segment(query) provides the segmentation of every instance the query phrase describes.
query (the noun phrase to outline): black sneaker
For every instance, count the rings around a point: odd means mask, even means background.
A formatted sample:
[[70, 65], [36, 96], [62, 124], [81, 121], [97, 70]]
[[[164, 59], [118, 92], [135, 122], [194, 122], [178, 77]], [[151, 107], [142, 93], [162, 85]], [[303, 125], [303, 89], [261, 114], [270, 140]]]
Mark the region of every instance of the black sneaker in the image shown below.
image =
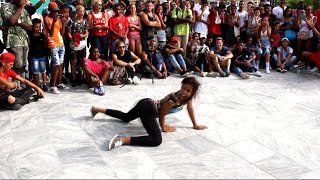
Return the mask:
[[180, 71], [180, 76], [185, 77], [187, 77], [190, 73], [186, 71], [182, 71], [181, 73]]
[[42, 89], [44, 92], [48, 92], [49, 89], [48, 88], [45, 84], [44, 86], [43, 84]]
[[29, 102], [34, 102], [39, 101], [37, 100], [41, 97], [39, 95], [35, 94], [36, 95], [32, 95], [29, 99]]
[[225, 73], [227, 78], [228, 77], [230, 76], [230, 71], [226, 71]]
[[62, 77], [61, 80], [63, 84], [69, 84], [67, 79], [64, 77]]
[[77, 85], [77, 84], [76, 80], [70, 80], [71, 85], [72, 87], [76, 87]]
[[222, 71], [219, 71], [220, 76], [222, 77], [226, 77], [226, 73], [221, 70]]

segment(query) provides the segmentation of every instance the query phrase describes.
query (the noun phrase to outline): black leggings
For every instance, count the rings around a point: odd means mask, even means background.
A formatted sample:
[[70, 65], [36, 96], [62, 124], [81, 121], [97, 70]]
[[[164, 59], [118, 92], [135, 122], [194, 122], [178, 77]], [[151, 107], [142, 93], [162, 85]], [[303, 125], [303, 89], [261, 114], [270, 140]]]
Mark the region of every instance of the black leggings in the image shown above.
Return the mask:
[[157, 146], [161, 144], [162, 142], [162, 138], [160, 129], [158, 124], [156, 121], [156, 119], [158, 115], [156, 112], [154, 104], [152, 99], [147, 98], [139, 101], [128, 113], [124, 113], [120, 111], [117, 110], [107, 109], [105, 113], [106, 114], [113, 117], [120, 119], [125, 122], [129, 122], [137, 118], [140, 118], [142, 123], [148, 134], [148, 136], [132, 137], [131, 138], [131, 144], [133, 145], [148, 146]]
[[[1, 96], [0, 97], [0, 108], [6, 109], [9, 110], [17, 110], [21, 108], [24, 105], [28, 103], [29, 103], [29, 99], [34, 93], [34, 91], [29, 87], [26, 88], [5, 94]], [[11, 105], [8, 101], [8, 98], [10, 95], [16, 98], [16, 101], [12, 104]]]

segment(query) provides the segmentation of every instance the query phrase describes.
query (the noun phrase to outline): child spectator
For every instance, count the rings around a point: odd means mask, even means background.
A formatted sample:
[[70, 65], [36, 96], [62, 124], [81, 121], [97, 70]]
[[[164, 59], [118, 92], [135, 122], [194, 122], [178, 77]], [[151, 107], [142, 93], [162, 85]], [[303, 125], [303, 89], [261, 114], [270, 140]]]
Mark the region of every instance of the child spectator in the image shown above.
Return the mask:
[[282, 38], [281, 43], [282, 44], [281, 46], [277, 48], [277, 54], [274, 54], [273, 58], [278, 67], [277, 71], [282, 72], [282, 73], [286, 72], [292, 67], [293, 67], [296, 60], [296, 56], [293, 56], [293, 50], [292, 48], [287, 45], [289, 45], [289, 41], [288, 38]]
[[31, 61], [33, 76], [35, 83], [40, 88], [39, 73], [43, 74], [42, 75], [42, 79], [43, 83], [42, 84], [42, 88], [44, 91], [48, 91], [48, 89], [46, 85], [46, 68], [47, 60], [45, 52], [46, 52], [46, 39], [45, 35], [41, 32], [41, 25], [42, 23], [40, 19], [32, 19], [33, 27], [32, 33], [29, 34], [30, 45], [29, 47], [30, 49], [29, 54]]
[[[88, 32], [87, 28], [88, 26], [87, 21], [83, 18], [84, 16], [85, 10], [83, 6], [79, 4], [76, 8], [76, 15], [77, 13], [75, 20], [73, 20], [69, 21], [68, 28], [68, 36], [70, 40], [70, 45], [71, 51], [70, 55], [71, 65], [71, 83], [72, 87], [76, 87], [76, 69], [79, 64], [82, 69], [84, 68], [84, 64], [86, 56], [86, 39], [84, 39], [88, 37]], [[81, 82], [81, 78], [77, 80]], [[81, 61], [77, 63], [78, 59]]]

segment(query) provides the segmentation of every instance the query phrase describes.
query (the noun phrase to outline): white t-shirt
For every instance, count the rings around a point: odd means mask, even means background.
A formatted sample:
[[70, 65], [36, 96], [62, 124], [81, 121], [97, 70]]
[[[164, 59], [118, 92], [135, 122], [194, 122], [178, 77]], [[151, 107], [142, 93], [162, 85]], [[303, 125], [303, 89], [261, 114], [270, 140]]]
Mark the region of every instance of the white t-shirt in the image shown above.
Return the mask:
[[[207, 24], [206, 24], [202, 22], [198, 22], [198, 20], [195, 24], [194, 28], [195, 30], [195, 32], [199, 33], [208, 34], [208, 29]], [[209, 9], [207, 8], [204, 12], [201, 18], [201, 20], [205, 21], [205, 23], [208, 19], [208, 17], [210, 13]], [[198, 8], [197, 13], [199, 16], [202, 12], [202, 10], [200, 9], [199, 10]]]
[[288, 46], [286, 50], [284, 50], [282, 46], [281, 46], [277, 48], [277, 52], [280, 52], [281, 61], [285, 60], [288, 56], [289, 54], [293, 54], [293, 49], [292, 48]]
[[205, 43], [202, 47], [199, 43], [196, 47], [196, 51], [194, 55], [194, 58], [197, 59], [198, 58], [200, 54], [206, 54], [210, 52], [210, 49], [209, 48]]
[[248, 21], [248, 12], [244, 10], [242, 10], [242, 12], [237, 11], [237, 15], [239, 16], [240, 22], [240, 26], [239, 24], [240, 28], [244, 26], [245, 25], [245, 21]]

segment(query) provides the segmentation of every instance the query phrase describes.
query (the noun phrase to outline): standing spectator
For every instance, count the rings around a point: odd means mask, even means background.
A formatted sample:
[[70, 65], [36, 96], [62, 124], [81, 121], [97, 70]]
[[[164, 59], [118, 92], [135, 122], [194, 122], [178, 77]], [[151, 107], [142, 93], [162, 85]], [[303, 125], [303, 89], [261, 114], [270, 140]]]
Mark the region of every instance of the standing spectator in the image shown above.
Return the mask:
[[128, 9], [127, 12], [129, 12], [129, 16], [127, 16], [128, 21], [129, 25], [128, 39], [129, 41], [129, 50], [131, 51], [139, 57], [142, 51], [141, 38], [140, 34], [141, 30], [142, 30], [141, 25], [140, 17], [136, 15], [136, 5], [132, 4], [131, 4]]
[[40, 19], [33, 19], [32, 21], [33, 25], [33, 29], [32, 33], [29, 34], [30, 45], [30, 49], [29, 56], [30, 56], [32, 69], [33, 75], [34, 80], [37, 86], [40, 87], [39, 75], [41, 72], [42, 76], [42, 82], [43, 80], [42, 88], [44, 91], [48, 91], [48, 89], [46, 85], [46, 68], [47, 60], [45, 52], [46, 52], [46, 39], [45, 35], [41, 32], [41, 25], [42, 23]]
[[247, 11], [249, 14], [250, 15], [249, 11], [253, 8], [254, 10], [254, 7], [253, 2], [249, 1], [247, 4]]
[[239, 17], [236, 12], [237, 12], [236, 6], [235, 5], [231, 5], [231, 13], [227, 15], [227, 23], [228, 27], [227, 27], [224, 39], [225, 40], [225, 44], [229, 45], [227, 46], [232, 46], [235, 42], [236, 37], [239, 36], [240, 36], [239, 25]]
[[100, 0], [93, 0], [92, 5], [92, 12], [88, 15], [87, 20], [89, 28], [89, 35], [90, 33], [89, 39], [91, 46], [95, 46], [95, 47], [99, 48], [99, 51], [104, 59], [106, 60], [107, 55], [108, 57], [107, 40], [107, 35], [108, 31], [107, 30], [109, 29], [108, 22], [109, 19], [107, 14], [103, 12], [101, 12], [102, 8], [102, 1]]
[[254, 16], [250, 17], [249, 18], [248, 23], [247, 36], [249, 37], [256, 38], [256, 32], [257, 26], [258, 28], [261, 24], [261, 22], [260, 11], [258, 7], [254, 9]]
[[257, 34], [257, 38], [259, 49], [258, 48], [258, 53], [256, 59], [256, 64], [259, 70], [259, 65], [261, 57], [262, 56], [264, 55], [265, 57], [266, 67], [265, 72], [268, 74], [270, 74], [270, 57], [271, 45], [270, 41], [271, 35], [271, 28], [269, 25], [268, 17], [264, 16], [261, 21], [261, 25], [258, 27]]
[[65, 50], [64, 43], [62, 37], [65, 34], [66, 24], [68, 17], [67, 15], [60, 16], [59, 13], [58, 15], [59, 11], [58, 5], [54, 2], [50, 2], [49, 4], [49, 8], [48, 8], [50, 12], [49, 16], [45, 16], [45, 28], [46, 34], [48, 41], [48, 48], [50, 48], [50, 50], [52, 61], [52, 65], [54, 66], [52, 75], [50, 92], [54, 94], [58, 94], [61, 92], [56, 88], [58, 87], [62, 89], [68, 89], [67, 85], [66, 87], [61, 81], [62, 75], [63, 68], [62, 70], [62, 65], [64, 61]]
[[159, 48], [162, 49], [163, 49], [166, 44], [167, 39], [166, 38], [166, 31], [165, 33], [166, 26], [165, 22], [166, 20], [166, 16], [164, 16], [163, 12], [163, 8], [159, 3], [155, 8], [155, 13], [157, 16], [160, 22], [161, 26], [161, 28], [157, 30], [157, 34], [156, 32]]
[[272, 53], [276, 53], [276, 51], [280, 44], [281, 37], [279, 33], [280, 27], [280, 22], [277, 21], [272, 24], [271, 39], [271, 49]]
[[317, 17], [317, 22], [315, 24], [316, 29], [319, 31], [320, 31], [320, 0], [318, 0], [318, 2], [317, 9], [314, 10], [313, 15]]
[[192, 22], [192, 10], [187, 8], [186, 5], [185, 1], [179, 0], [179, 7], [172, 11], [172, 17], [173, 21], [175, 24], [174, 30], [174, 34], [179, 38], [178, 45], [181, 48], [185, 50], [182, 53], [183, 57], [186, 57], [186, 52], [189, 35], [190, 29], [190, 25]]
[[[88, 36], [88, 24], [84, 17], [85, 8], [81, 5], [77, 5], [76, 8], [76, 15], [75, 19], [70, 21], [68, 25], [68, 37], [70, 41], [70, 45], [71, 51], [70, 55], [71, 65], [71, 83], [72, 87], [76, 87], [76, 69], [79, 64], [83, 71], [86, 55], [86, 39]], [[80, 85], [81, 83], [81, 74], [78, 80]], [[79, 58], [80, 62], [77, 62]]]
[[152, 1], [147, 1], [145, 5], [146, 7], [145, 12], [141, 14], [142, 30], [142, 35], [143, 33], [142, 40], [142, 48], [143, 50], [147, 50], [148, 49], [147, 45], [149, 44], [149, 41], [153, 39], [157, 41], [156, 30], [156, 28], [159, 29], [161, 28], [161, 24], [159, 19], [158, 16], [153, 13], [154, 7]]
[[[292, 41], [296, 40], [296, 32], [293, 31], [294, 26], [293, 21], [294, 23], [294, 17], [292, 17], [292, 9], [289, 7], [287, 7], [284, 12], [283, 18], [283, 22], [280, 27], [280, 29], [284, 34], [284, 36], [288, 38], [291, 42]], [[291, 32], [289, 35], [288, 32]]]
[[281, 46], [277, 48], [277, 54], [274, 54], [273, 60], [274, 60], [277, 65], [278, 69], [276, 70], [283, 73], [290, 69], [292, 67], [293, 67], [296, 60], [296, 56], [293, 56], [293, 50], [292, 48], [287, 45], [289, 45], [289, 41], [288, 38], [282, 38], [281, 43], [282, 44]]
[[206, 0], [201, 0], [201, 5], [200, 9], [196, 10], [197, 17], [196, 18], [195, 28], [195, 32], [201, 34], [208, 34], [208, 17], [210, 13], [209, 10], [208, 5], [208, 1]]
[[271, 26], [273, 23], [273, 22], [277, 21], [277, 16], [270, 11], [270, 8], [273, 7], [269, 4], [265, 4], [264, 7], [264, 12], [265, 13], [261, 14], [261, 18], [266, 17], [268, 17], [269, 23]]
[[116, 45], [120, 40], [124, 42], [125, 42], [126, 48], [127, 50], [128, 46], [128, 42], [127, 35], [129, 31], [129, 25], [127, 17], [125, 17], [122, 13], [121, 6], [120, 4], [116, 4], [113, 8], [115, 15], [109, 19], [109, 25], [110, 29], [109, 30], [111, 34], [110, 39], [112, 43], [112, 52], [115, 52], [117, 48], [116, 49]]
[[[28, 13], [24, 8], [26, 1], [24, 0], [13, 0], [7, 3], [6, 3], [1, 6], [1, 15], [3, 22], [2, 26], [4, 27], [3, 34], [3, 38], [5, 46], [9, 52], [13, 53], [16, 56], [14, 65], [14, 69], [21, 77], [25, 77], [26, 68], [28, 67], [28, 57], [27, 57], [29, 49], [28, 46], [28, 36], [27, 31], [32, 31], [32, 23], [30, 17]], [[21, 88], [19, 84], [18, 83], [18, 87]]]
[[[230, 74], [230, 69], [231, 59], [233, 56], [232, 52], [230, 51], [228, 47], [224, 46], [223, 45], [223, 38], [219, 37], [216, 40], [216, 45], [215, 47], [211, 49], [209, 56], [210, 57], [209, 66], [214, 67], [219, 73], [221, 77], [228, 77]], [[212, 69], [211, 68], [209, 73], [210, 75], [212, 71]]]
[[277, 6], [273, 8], [272, 13], [276, 15], [277, 16], [277, 20], [281, 22], [283, 21], [284, 10], [287, 8], [285, 4], [286, 4], [286, 1], [284, 0], [280, 0], [280, 4]]
[[222, 36], [221, 29], [221, 24], [225, 23], [226, 21], [226, 14], [224, 10], [225, 10], [225, 4], [219, 3], [217, 10], [212, 10], [209, 15], [209, 23], [208, 30], [209, 34], [213, 37], [213, 43], [215, 43], [217, 37], [221, 37]]
[[246, 40], [246, 32], [248, 24], [248, 13], [245, 9], [244, 11], [244, 1], [242, 0], [240, 0], [239, 5], [239, 11], [238, 9], [237, 14], [239, 17], [239, 24], [240, 32], [240, 36], [243, 41]]

